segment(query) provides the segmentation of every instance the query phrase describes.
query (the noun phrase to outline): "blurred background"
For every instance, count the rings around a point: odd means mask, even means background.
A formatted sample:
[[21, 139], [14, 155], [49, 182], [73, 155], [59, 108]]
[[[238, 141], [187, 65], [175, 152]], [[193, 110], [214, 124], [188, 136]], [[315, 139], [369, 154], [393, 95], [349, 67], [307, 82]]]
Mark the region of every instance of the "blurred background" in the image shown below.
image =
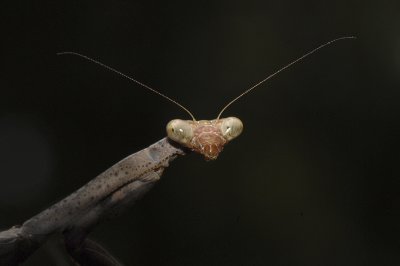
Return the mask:
[[[173, 118], [190, 119], [186, 113], [170, 102], [107, 70], [75, 56], [55, 56], [59, 51], [75, 51], [97, 59], [155, 88], [189, 108], [198, 119], [213, 119], [227, 102], [269, 74], [322, 43], [341, 36], [355, 35], [359, 39], [339, 42], [322, 50], [280, 74], [231, 106], [223, 116], [238, 116], [245, 125], [243, 134], [227, 146], [216, 162], [207, 162], [195, 153], [172, 162], [161, 180], [144, 198], [116, 219], [101, 224], [89, 235], [127, 265], [400, 265], [400, 181], [399, 177], [400, 89], [400, 5], [398, 1], [173, 1], [70, 1], [21, 1], [2, 4], [2, 33], [0, 107], [0, 230], [21, 223], [74, 191], [118, 161], [164, 137], [166, 123]], [[56, 245], [49, 244], [36, 252], [24, 265], [71, 265], [61, 260]]]

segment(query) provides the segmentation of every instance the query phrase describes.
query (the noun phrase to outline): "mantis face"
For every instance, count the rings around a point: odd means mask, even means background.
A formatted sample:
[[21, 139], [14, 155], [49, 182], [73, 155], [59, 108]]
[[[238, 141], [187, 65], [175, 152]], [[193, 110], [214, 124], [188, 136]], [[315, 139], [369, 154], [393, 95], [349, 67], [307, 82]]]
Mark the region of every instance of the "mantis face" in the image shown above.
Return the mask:
[[233, 103], [279, 73], [326, 46], [338, 41], [348, 39], [355, 39], [354, 35], [338, 38], [325, 43], [313, 49], [281, 68], [255, 84], [243, 92], [223, 107], [215, 120], [203, 120], [197, 121], [190, 111], [181, 104], [158, 91], [143, 83], [113, 68], [87, 56], [73, 52], [61, 52], [56, 54], [61, 55], [67, 54], [79, 56], [103, 67], [128, 79], [175, 104], [188, 113], [192, 118], [192, 120], [185, 120], [175, 119], [169, 122], [166, 127], [168, 137], [174, 141], [194, 151], [204, 155], [207, 160], [212, 160], [216, 159], [226, 143], [240, 135], [243, 129], [243, 124], [239, 119], [234, 117], [220, 118], [223, 112]]
[[202, 120], [198, 121], [174, 119], [167, 124], [166, 130], [169, 138], [190, 149], [205, 156], [205, 160], [215, 160], [223, 149], [224, 145], [235, 138], [240, 135], [243, 129], [243, 124], [239, 118], [232, 117], [213, 120]]

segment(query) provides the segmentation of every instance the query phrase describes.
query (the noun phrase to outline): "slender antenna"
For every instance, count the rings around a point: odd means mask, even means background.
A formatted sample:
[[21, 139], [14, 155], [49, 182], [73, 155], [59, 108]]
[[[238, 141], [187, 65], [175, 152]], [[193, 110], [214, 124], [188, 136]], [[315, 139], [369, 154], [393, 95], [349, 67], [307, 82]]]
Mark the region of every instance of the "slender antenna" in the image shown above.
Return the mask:
[[113, 68], [87, 56], [74, 52], [66, 51], [64, 52], [60, 52], [56, 54], [59, 55], [75, 55], [81, 57], [85, 59], [101, 66], [128, 79], [145, 88], [172, 102], [180, 107], [190, 115], [194, 122], [196, 120], [192, 113], [186, 108], [182, 105], [180, 104], [176, 101], [165, 95], [145, 84]]
[[353, 36], [346, 36], [348, 37], [343, 37], [332, 40], [315, 48], [283, 67], [278, 70], [264, 79], [260, 81], [248, 89], [232, 100], [222, 109], [218, 115], [216, 120], [218, 120], [224, 111], [233, 103], [257, 87], [273, 77], [284, 70], [288, 68], [294, 64], [302, 60], [306, 57], [323, 48], [324, 47], [329, 45], [337, 41], [347, 39], [354, 39], [357, 37]]

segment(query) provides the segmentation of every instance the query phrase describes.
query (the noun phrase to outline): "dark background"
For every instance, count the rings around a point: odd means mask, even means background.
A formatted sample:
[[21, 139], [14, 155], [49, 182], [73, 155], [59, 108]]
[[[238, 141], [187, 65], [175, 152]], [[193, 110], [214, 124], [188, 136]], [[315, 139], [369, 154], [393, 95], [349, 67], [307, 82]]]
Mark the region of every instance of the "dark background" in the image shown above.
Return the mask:
[[[313, 48], [331, 39], [354, 34], [359, 39], [336, 43], [292, 67], [231, 106], [224, 115], [242, 118], [245, 128], [239, 138], [228, 145], [216, 161], [208, 162], [195, 153], [177, 160], [167, 169], [162, 179], [140, 202], [116, 219], [101, 224], [90, 235], [127, 265], [400, 265], [399, 97], [400, 93], [400, 4], [396, 1], [344, 1], [337, 1], [54, 1], [21, 1], [2, 5], [1, 69], [0, 125], [0, 229], [20, 223], [69, 194], [124, 157], [165, 137], [165, 123], [174, 118], [190, 119], [187, 114], [171, 103], [115, 74], [87, 61], [71, 56], [56, 57], [56, 52], [68, 50], [91, 56], [124, 72], [172, 97], [191, 110], [198, 119], [213, 119], [226, 103], [254, 83]], [[24, 265], [69, 265], [60, 258], [55, 245], [48, 244], [33, 255]]]

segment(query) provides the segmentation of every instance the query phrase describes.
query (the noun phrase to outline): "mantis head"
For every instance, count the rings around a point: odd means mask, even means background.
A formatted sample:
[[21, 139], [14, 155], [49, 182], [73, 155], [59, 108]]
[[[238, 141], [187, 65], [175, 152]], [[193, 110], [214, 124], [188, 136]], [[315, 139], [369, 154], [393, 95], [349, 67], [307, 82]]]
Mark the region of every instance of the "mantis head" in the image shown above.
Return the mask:
[[176, 104], [190, 115], [193, 120], [185, 120], [175, 119], [169, 122], [166, 128], [168, 138], [192, 150], [205, 156], [205, 160], [213, 160], [217, 158], [219, 154], [223, 149], [224, 145], [240, 135], [243, 129], [243, 123], [237, 117], [220, 118], [223, 112], [233, 103], [254, 89], [284, 70], [308, 56], [328, 45], [340, 40], [349, 39], [356, 39], [351, 35], [350, 37], [343, 37], [332, 40], [317, 47], [281, 68], [249, 88], [232, 100], [221, 110], [216, 119], [212, 120], [203, 120], [197, 121], [190, 111], [181, 104], [147, 85], [117, 70], [98, 61], [81, 54], [73, 52], [61, 52], [56, 54], [60, 55], [71, 54], [76, 55], [97, 64], [122, 76]]
[[168, 137], [174, 141], [192, 150], [205, 156], [205, 160], [215, 160], [223, 149], [224, 145], [240, 135], [243, 129], [243, 124], [239, 118], [232, 117], [213, 120], [202, 120], [198, 121], [174, 119], [167, 124], [166, 129]]

